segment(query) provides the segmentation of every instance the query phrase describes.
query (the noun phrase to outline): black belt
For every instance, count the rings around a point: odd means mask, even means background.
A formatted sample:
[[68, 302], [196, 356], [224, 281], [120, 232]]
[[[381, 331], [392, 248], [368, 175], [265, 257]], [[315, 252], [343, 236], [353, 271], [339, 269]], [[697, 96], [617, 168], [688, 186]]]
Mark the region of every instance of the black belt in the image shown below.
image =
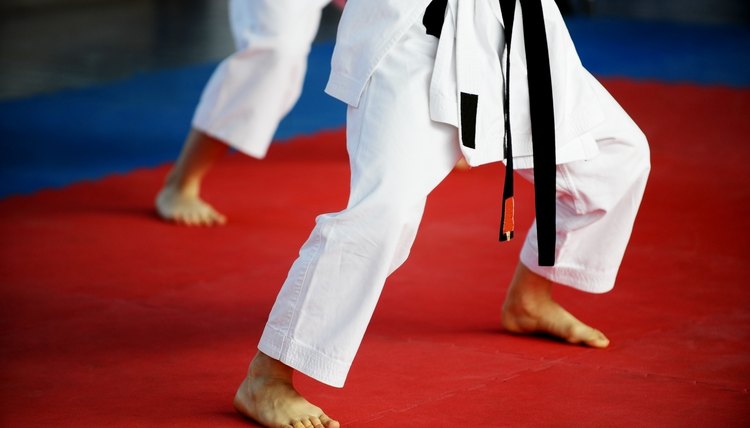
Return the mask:
[[[527, 65], [534, 172], [535, 202], [538, 246], [538, 262], [540, 266], [553, 266], [555, 261], [556, 231], [556, 168], [554, 112], [549, 55], [541, 0], [519, 0], [523, 11], [524, 40]], [[516, 0], [499, 0], [505, 25], [506, 65], [504, 96], [504, 113], [505, 131], [503, 144], [506, 161], [506, 168], [501, 219], [500, 241], [511, 240], [514, 235], [514, 186], [512, 140], [510, 118], [510, 52]], [[473, 148], [476, 116], [477, 95], [461, 93], [460, 109], [464, 144]], [[448, 0], [433, 0], [427, 8], [423, 20], [427, 33], [439, 38]]]
[[[538, 246], [538, 262], [540, 266], [554, 266], [556, 239], [556, 166], [554, 110], [549, 55], [541, 0], [520, 0], [523, 20], [525, 49], [527, 66], [534, 172], [535, 204]], [[504, 147], [507, 165], [503, 195], [500, 240], [505, 241], [512, 238], [514, 229], [513, 164], [512, 141], [510, 123], [510, 53], [516, 0], [499, 0], [505, 26], [505, 40], [507, 48], [504, 103], [505, 125]]]

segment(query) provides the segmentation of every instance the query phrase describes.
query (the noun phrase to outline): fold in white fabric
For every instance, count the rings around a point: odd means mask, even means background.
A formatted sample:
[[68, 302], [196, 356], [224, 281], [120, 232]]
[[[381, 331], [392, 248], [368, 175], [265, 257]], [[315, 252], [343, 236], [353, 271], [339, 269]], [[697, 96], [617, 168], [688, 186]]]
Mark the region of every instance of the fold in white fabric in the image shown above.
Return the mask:
[[[463, 155], [472, 166], [503, 160], [502, 138], [504, 130], [502, 100], [504, 40], [502, 14], [497, 0], [449, 0], [444, 23], [438, 47], [429, 94], [431, 118], [460, 128], [460, 92], [478, 95], [476, 143], [474, 149], [461, 145]], [[430, 1], [381, 0], [377, 2], [365, 0], [349, 0], [341, 22], [332, 64], [332, 71], [326, 92], [352, 106], [356, 106], [370, 76], [391, 48], [422, 15]], [[599, 152], [590, 131], [604, 120], [589, 73], [583, 68], [561, 15], [553, 0], [542, 0], [550, 57], [556, 126], [557, 164], [593, 158]], [[525, 49], [523, 37], [512, 37], [511, 60], [511, 126], [513, 134], [515, 168], [533, 168]], [[523, 35], [521, 7], [516, 7], [513, 34]]]

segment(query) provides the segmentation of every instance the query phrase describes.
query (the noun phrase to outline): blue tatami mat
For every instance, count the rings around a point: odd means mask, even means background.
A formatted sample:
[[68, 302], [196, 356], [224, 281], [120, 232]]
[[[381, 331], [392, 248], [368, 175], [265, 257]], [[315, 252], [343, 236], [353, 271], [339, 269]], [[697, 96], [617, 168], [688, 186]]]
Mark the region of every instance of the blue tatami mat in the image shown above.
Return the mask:
[[[108, 174], [126, 172], [135, 168], [154, 166], [174, 159], [179, 151], [201, 92], [216, 64], [209, 64], [133, 76], [126, 80], [104, 85], [9, 101], [0, 103], [0, 132], [3, 136], [0, 163], [0, 196], [30, 192], [43, 188], [61, 186], [84, 179], [95, 179]], [[345, 123], [345, 106], [324, 94], [323, 89], [329, 73], [333, 43], [323, 43], [315, 46], [311, 54], [303, 94], [298, 104], [280, 126], [275, 138], [284, 139], [296, 135], [313, 133], [322, 129], [339, 128]]]
[[675, 83], [680, 82], [703, 84], [715, 84], [742, 87], [750, 86], [750, 27], [744, 26], [694, 25], [686, 24], [631, 21], [626, 20], [573, 18], [566, 20], [568, 27], [584, 65], [595, 75], [609, 77], [624, 77], [641, 80], [656, 80]]
[[[81, 180], [98, 178], [113, 173], [124, 173], [135, 168], [155, 166], [172, 160], [177, 156], [201, 91], [216, 64], [207, 64], [134, 76], [129, 79], [104, 85], [0, 102], [0, 133], [3, 137], [0, 161], [0, 196], [28, 193], [44, 188], [57, 187]], [[748, 87], [750, 83], [750, 30], [746, 27], [704, 26], [609, 20], [570, 19], [569, 27], [585, 66], [598, 76]], [[343, 126], [345, 121], [345, 105], [322, 93], [330, 68], [333, 43], [320, 43], [313, 47], [303, 94], [298, 104], [280, 126], [275, 138], [282, 139]]]

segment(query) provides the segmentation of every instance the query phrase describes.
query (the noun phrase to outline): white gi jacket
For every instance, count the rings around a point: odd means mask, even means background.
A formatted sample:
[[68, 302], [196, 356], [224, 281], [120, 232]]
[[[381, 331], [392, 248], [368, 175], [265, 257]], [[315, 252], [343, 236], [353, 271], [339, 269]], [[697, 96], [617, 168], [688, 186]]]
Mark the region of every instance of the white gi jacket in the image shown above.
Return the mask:
[[[459, 102], [461, 92], [478, 94], [475, 149], [461, 145], [461, 150], [468, 163], [473, 166], [503, 160], [503, 62], [504, 50], [503, 21], [498, 0], [448, 0], [448, 8], [438, 47], [429, 96], [431, 119], [460, 127]], [[332, 62], [332, 71], [325, 92], [356, 108], [368, 80], [380, 62], [411, 26], [420, 22], [431, 0], [349, 0], [342, 15]], [[583, 68], [561, 15], [553, 0], [541, 0], [544, 13], [551, 71], [554, 104], [557, 160], [558, 164], [594, 157], [598, 151], [595, 141], [588, 132], [603, 121], [593, 77]], [[516, 6], [511, 51], [510, 111], [515, 168], [529, 168], [533, 166], [525, 51], [521, 7]]]

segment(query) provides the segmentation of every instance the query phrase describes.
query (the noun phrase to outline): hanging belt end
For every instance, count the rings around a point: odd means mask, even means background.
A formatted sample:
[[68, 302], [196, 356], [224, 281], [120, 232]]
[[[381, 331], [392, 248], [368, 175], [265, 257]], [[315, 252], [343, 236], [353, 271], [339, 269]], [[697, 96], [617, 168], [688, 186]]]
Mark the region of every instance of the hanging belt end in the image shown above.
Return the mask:
[[514, 199], [511, 195], [511, 197], [504, 199], [502, 212], [501, 219], [501, 230], [499, 240], [502, 242], [511, 240], [514, 236]]

